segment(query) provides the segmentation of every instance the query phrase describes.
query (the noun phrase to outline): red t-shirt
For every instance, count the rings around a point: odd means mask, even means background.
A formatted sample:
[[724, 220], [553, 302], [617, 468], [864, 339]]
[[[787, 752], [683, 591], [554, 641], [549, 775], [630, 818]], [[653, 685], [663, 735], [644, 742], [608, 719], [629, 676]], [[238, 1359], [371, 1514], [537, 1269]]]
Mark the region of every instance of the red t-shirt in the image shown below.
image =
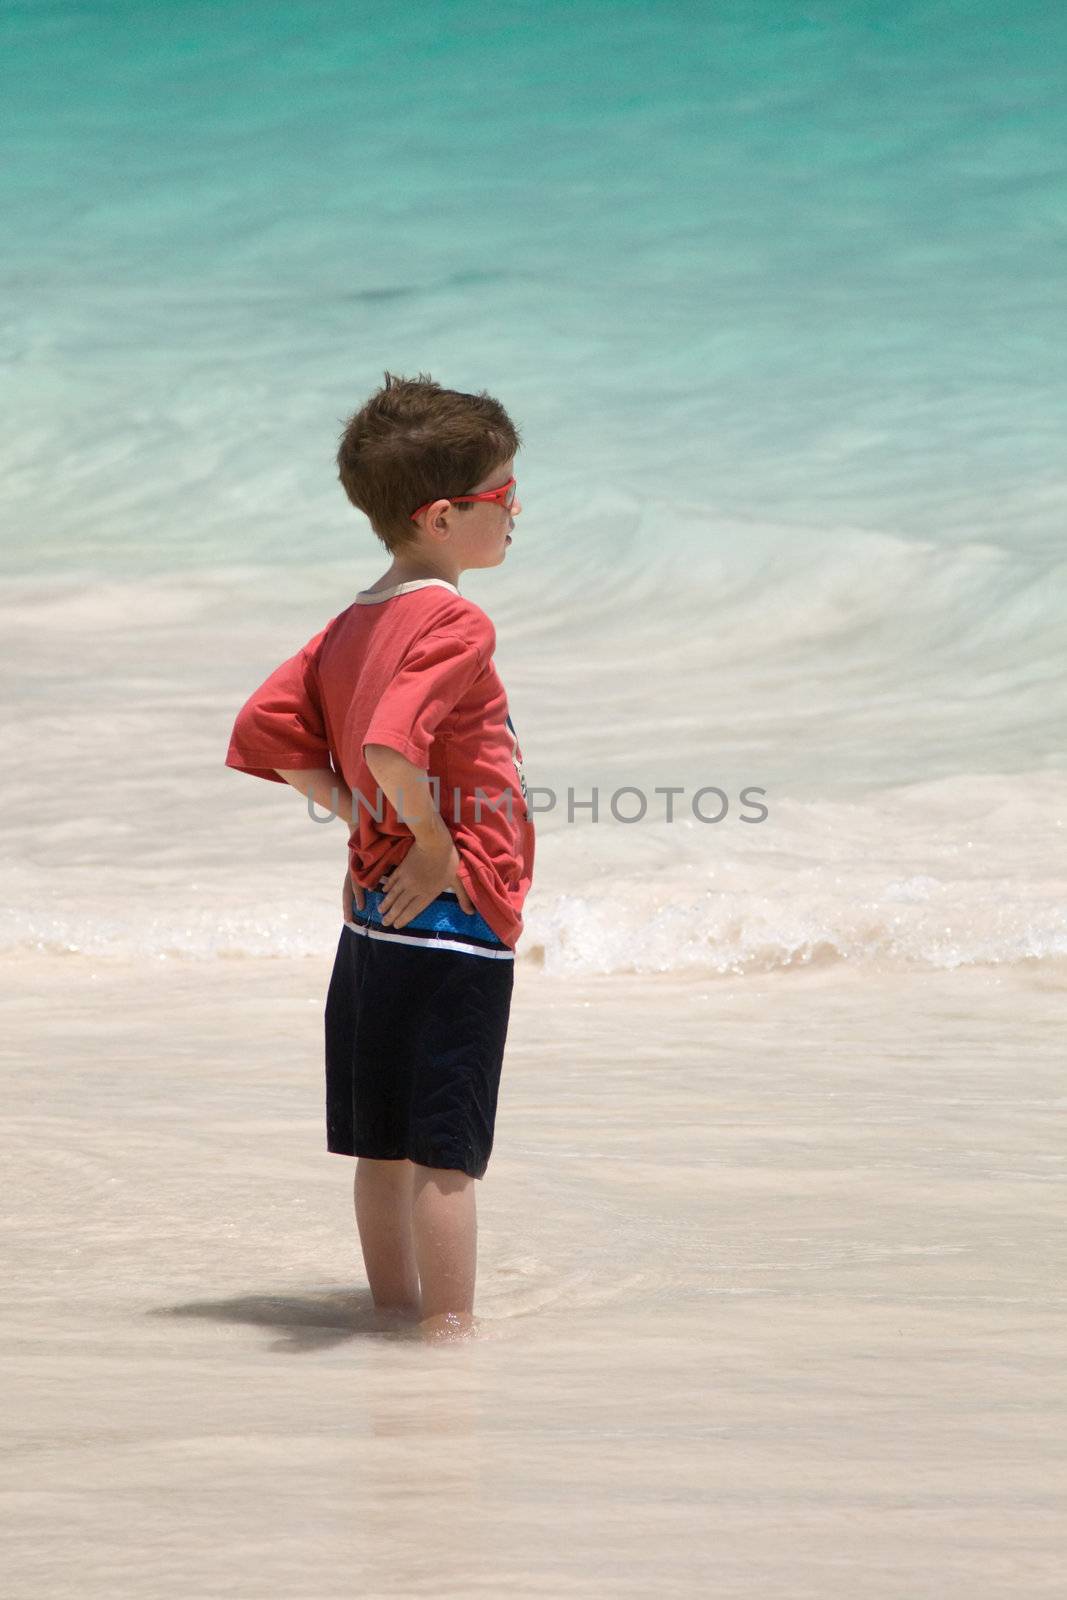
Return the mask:
[[237, 715], [225, 764], [271, 781], [283, 782], [274, 769], [334, 767], [354, 794], [354, 821], [349, 840], [350, 868], [355, 881], [370, 889], [407, 854], [413, 836], [370, 773], [362, 751], [367, 743], [389, 746], [428, 772], [439, 813], [453, 837], [460, 859], [459, 876], [477, 910], [502, 941], [514, 949], [522, 929], [522, 908], [532, 880], [535, 832], [529, 815], [522, 754], [508, 710], [505, 691], [494, 666], [495, 630], [488, 615], [445, 580], [425, 578], [362, 594], [260, 685]]

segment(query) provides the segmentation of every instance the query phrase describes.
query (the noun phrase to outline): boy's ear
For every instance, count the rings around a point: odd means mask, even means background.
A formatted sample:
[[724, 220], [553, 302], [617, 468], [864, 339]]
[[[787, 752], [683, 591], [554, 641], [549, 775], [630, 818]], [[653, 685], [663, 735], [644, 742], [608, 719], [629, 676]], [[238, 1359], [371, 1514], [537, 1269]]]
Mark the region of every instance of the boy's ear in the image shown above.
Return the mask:
[[439, 543], [444, 541], [450, 536], [451, 530], [445, 519], [450, 508], [446, 506], [442, 511], [435, 513], [432, 509], [426, 512], [418, 525], [418, 531], [416, 543], [421, 539], [429, 539]]

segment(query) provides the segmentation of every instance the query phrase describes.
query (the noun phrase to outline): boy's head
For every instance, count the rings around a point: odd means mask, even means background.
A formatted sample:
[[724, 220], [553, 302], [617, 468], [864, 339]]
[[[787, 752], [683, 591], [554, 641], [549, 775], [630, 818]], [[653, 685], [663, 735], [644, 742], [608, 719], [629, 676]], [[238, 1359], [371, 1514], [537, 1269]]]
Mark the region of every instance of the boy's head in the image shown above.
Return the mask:
[[[481, 540], [500, 532], [500, 561], [516, 501], [509, 507], [495, 500], [449, 502], [455, 497], [494, 489], [512, 474], [513, 458], [521, 446], [521, 436], [501, 404], [486, 393], [472, 394], [444, 389], [426, 374], [409, 380], [386, 372], [384, 385], [346, 423], [337, 454], [339, 477], [349, 501], [367, 516], [375, 532], [394, 557], [417, 547], [427, 533], [446, 529]], [[496, 564], [476, 560], [471, 565]], [[417, 522], [411, 513], [421, 510]]]

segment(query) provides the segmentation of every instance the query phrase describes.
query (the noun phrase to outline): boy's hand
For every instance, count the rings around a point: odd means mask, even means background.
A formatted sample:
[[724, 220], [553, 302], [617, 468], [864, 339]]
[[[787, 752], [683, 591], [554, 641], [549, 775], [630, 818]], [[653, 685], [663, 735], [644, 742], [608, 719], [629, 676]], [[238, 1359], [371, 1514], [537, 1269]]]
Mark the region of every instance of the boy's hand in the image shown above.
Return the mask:
[[383, 926], [403, 927], [423, 910], [447, 887], [455, 890], [462, 910], [469, 914], [475, 909], [458, 876], [460, 859], [454, 843], [446, 830], [444, 837], [422, 842], [416, 839], [401, 863], [392, 872], [380, 906]]
[[346, 869], [342, 894], [343, 919], [349, 922], [352, 918], [353, 903], [361, 912], [365, 905], [365, 891], [360, 885], [354, 884], [349, 870]]

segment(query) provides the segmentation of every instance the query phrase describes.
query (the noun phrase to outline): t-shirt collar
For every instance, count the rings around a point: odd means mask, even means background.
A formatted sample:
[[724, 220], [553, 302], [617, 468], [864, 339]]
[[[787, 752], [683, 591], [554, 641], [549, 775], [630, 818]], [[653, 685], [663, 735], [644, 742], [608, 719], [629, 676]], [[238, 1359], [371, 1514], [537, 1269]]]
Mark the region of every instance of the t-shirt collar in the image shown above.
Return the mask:
[[356, 597], [356, 604], [373, 604], [385, 601], [400, 594], [430, 586], [441, 586], [458, 595], [459, 591], [457, 587], [446, 580], [431, 577], [430, 579], [412, 580], [400, 583], [379, 591], [360, 591]]

